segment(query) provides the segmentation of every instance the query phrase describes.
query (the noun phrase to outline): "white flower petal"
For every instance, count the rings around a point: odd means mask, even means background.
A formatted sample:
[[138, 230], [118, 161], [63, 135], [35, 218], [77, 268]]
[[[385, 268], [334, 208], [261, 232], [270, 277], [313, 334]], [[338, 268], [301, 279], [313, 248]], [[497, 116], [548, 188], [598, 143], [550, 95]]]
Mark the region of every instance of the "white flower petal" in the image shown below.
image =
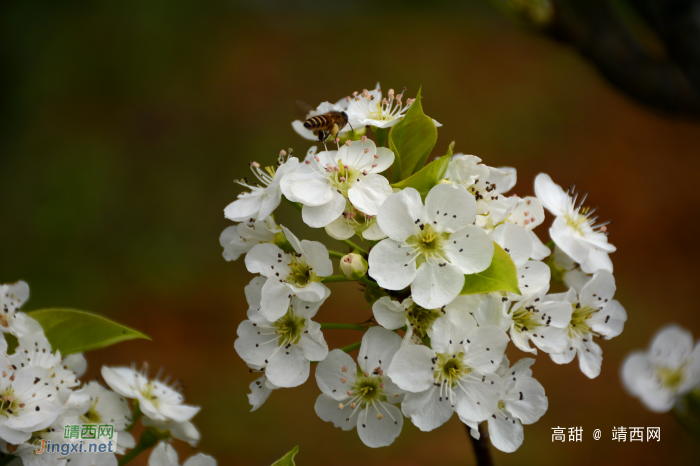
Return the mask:
[[453, 233], [449, 238], [444, 247], [447, 258], [451, 263], [459, 268], [463, 274], [470, 274], [482, 272], [488, 268], [492, 262], [495, 248], [493, 242], [485, 232], [481, 228], [474, 226], [462, 227], [459, 232]]
[[439, 265], [427, 262], [424, 262], [418, 269], [414, 279], [411, 284], [411, 290], [413, 299], [418, 305], [427, 309], [438, 309], [450, 302], [459, 295], [464, 285], [464, 276], [460, 268], [449, 263], [443, 263]]
[[[328, 352], [328, 356], [322, 361], [318, 363], [315, 376], [318, 386], [325, 395], [335, 400], [343, 400], [348, 398], [347, 391], [351, 388], [354, 383], [357, 372], [357, 366], [351, 357], [338, 348]], [[345, 382], [341, 381], [344, 377]], [[345, 372], [342, 368], [346, 368]]]
[[397, 301], [393, 300], [387, 296], [382, 297], [373, 304], [372, 309], [376, 320], [380, 325], [389, 330], [394, 330], [402, 327], [406, 325], [405, 308]]
[[364, 444], [370, 447], [375, 448], [387, 446], [393, 443], [400, 433], [403, 425], [403, 417], [400, 410], [396, 407], [385, 402], [378, 402], [375, 406], [371, 406], [358, 413], [357, 429], [360, 438]]
[[368, 274], [383, 288], [394, 290], [400, 290], [407, 287], [413, 282], [417, 272], [415, 260], [411, 261], [407, 254], [411, 249], [406, 246], [401, 248], [401, 244], [391, 239], [385, 239], [376, 245], [370, 252], [368, 260], [369, 267]]
[[346, 202], [345, 197], [334, 189], [331, 194], [331, 199], [324, 204], [315, 206], [305, 205], [302, 210], [302, 220], [308, 225], [313, 228], [318, 228], [327, 226], [337, 219], [341, 218], [343, 212], [345, 208]]
[[432, 387], [435, 380], [433, 376], [434, 365], [431, 359], [435, 357], [435, 352], [425, 346], [419, 345], [403, 345], [395, 355], [388, 371], [388, 375], [392, 381], [398, 385], [401, 389], [411, 392], [422, 392]]
[[288, 388], [299, 386], [305, 382], [308, 378], [310, 370], [310, 362], [304, 356], [303, 350], [296, 345], [293, 345], [287, 348], [281, 348], [268, 362], [265, 373], [267, 377], [275, 386]]
[[369, 174], [360, 178], [348, 191], [348, 198], [355, 208], [364, 213], [370, 215], [377, 215], [381, 206], [384, 202], [393, 192], [388, 180], [383, 176], [375, 174]]
[[397, 241], [402, 242], [414, 234], [418, 234], [420, 230], [418, 224], [427, 222], [428, 218], [419, 193], [414, 188], [407, 188], [397, 193], [394, 193], [386, 199], [379, 210], [377, 219], [381, 230], [391, 239]]
[[371, 372], [378, 367], [387, 370], [391, 364], [392, 359], [401, 346], [401, 337], [394, 332], [380, 327], [372, 327], [363, 336], [358, 358], [358, 363], [363, 372]]

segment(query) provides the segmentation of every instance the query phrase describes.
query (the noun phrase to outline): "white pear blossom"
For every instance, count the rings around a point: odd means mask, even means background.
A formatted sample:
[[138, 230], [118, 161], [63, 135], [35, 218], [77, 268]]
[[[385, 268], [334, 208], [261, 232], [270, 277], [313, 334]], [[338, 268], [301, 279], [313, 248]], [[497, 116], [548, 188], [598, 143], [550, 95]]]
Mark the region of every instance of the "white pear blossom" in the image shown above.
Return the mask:
[[614, 277], [611, 273], [605, 270], [600, 270], [584, 285], [578, 294], [572, 287], [567, 293], [548, 295], [548, 299], [566, 302], [572, 306], [573, 312], [568, 328], [567, 343], [565, 351], [558, 354], [550, 354], [553, 361], [558, 364], [566, 364], [570, 362], [578, 355], [580, 368], [584, 374], [591, 378], [597, 377], [600, 373], [602, 361], [602, 348], [592, 340], [596, 336], [610, 339], [620, 334], [627, 319], [626, 311], [618, 301], [612, 299], [616, 289]]
[[385, 373], [401, 344], [401, 338], [395, 333], [380, 327], [372, 327], [363, 335], [357, 366], [350, 356], [338, 349], [331, 351], [326, 359], [320, 362], [316, 371], [316, 379], [319, 387], [323, 393], [318, 397], [315, 406], [315, 411], [321, 419], [347, 431], [357, 427], [359, 436], [365, 445], [375, 448], [390, 445], [400, 434], [403, 423], [401, 412], [395, 405], [401, 401], [403, 392], [389, 378]]
[[107, 389], [101, 385], [96, 381], [92, 381], [85, 385], [90, 401], [88, 409], [80, 416], [80, 420], [86, 424], [110, 424], [114, 426], [115, 432], [118, 432], [117, 441], [117, 453], [122, 454], [129, 448], [135, 447], [135, 441], [133, 437], [126, 429], [130, 424], [132, 419], [131, 411], [125, 398], [113, 391]]
[[608, 254], [617, 250], [614, 246], [608, 242], [605, 223], [595, 226], [596, 217], [590, 217], [596, 211], [583, 206], [586, 195], [577, 203], [578, 194], [574, 195], [574, 191], [566, 192], [546, 174], [542, 173], [536, 177], [535, 184], [536, 194], [544, 206], [556, 217], [549, 231], [552, 239], [563, 251], [581, 265], [582, 270], [587, 273], [594, 273], [599, 270], [613, 271], [613, 266]]
[[12, 284], [6, 284], [0, 285], [0, 330], [4, 333], [11, 333], [17, 337], [27, 335], [38, 333], [43, 333], [41, 326], [33, 319], [19, 309], [29, 298], [29, 287], [27, 283], [22, 280]]
[[341, 216], [346, 210], [348, 200], [354, 208], [367, 215], [374, 216], [385, 199], [393, 192], [387, 179], [379, 173], [390, 167], [395, 159], [392, 150], [381, 147], [377, 148], [374, 142], [364, 137], [359, 141], [348, 141], [336, 151], [324, 151], [317, 154], [310, 160], [306, 160], [299, 169], [287, 175], [282, 179], [281, 188], [286, 197], [293, 201], [303, 203], [302, 218], [311, 227], [325, 227]]
[[247, 253], [257, 244], [274, 242], [275, 236], [282, 231], [276, 224], [272, 218], [268, 216], [263, 219], [259, 219], [252, 222], [244, 222], [228, 227], [221, 233], [219, 241], [221, 245], [224, 249], [223, 256], [227, 261], [235, 261], [242, 255]]
[[325, 226], [326, 233], [331, 237], [338, 240], [343, 240], [348, 239], [357, 234], [364, 239], [372, 241], [378, 241], [387, 237], [380, 229], [375, 216], [366, 214], [356, 209], [348, 202], [345, 209], [340, 216], [329, 224]]
[[21, 367], [14, 366], [6, 356], [7, 348], [6, 342], [3, 338], [0, 342], [0, 359], [3, 369], [0, 375], [0, 438], [9, 443], [17, 445], [29, 440], [33, 432], [42, 430], [50, 426], [56, 420], [60, 413], [63, 405], [56, 394], [56, 389], [47, 370], [40, 366], [36, 365]]
[[18, 337], [18, 344], [14, 353], [8, 357], [12, 366], [19, 367], [37, 366], [46, 370], [49, 375], [50, 382], [55, 388], [55, 394], [61, 402], [65, 402], [74, 389], [80, 385], [77, 374], [70, 370], [67, 365], [63, 363], [60, 352], [53, 353], [50, 345], [43, 332]]
[[[403, 339], [404, 343], [421, 344], [426, 336], [431, 338], [432, 332], [432, 325], [437, 318], [445, 314], [446, 307], [435, 309], [425, 309], [418, 305], [409, 297], [400, 302], [385, 296], [377, 300], [372, 307], [375, 319], [380, 325], [389, 330], [395, 330], [406, 326], [406, 331]], [[452, 306], [451, 302], [448, 306]]]
[[[199, 443], [201, 436], [199, 432], [192, 422], [188, 421], [183, 422], [169, 421], [162, 421], [156, 420], [146, 417], [142, 418], [142, 424], [147, 427], [151, 427], [156, 429], [162, 433], [165, 433], [175, 439], [186, 442], [194, 448]], [[119, 432], [119, 441], [121, 444], [121, 438], [123, 433]]]
[[[178, 455], [175, 449], [169, 444], [161, 442], [153, 450], [148, 461], [148, 466], [179, 466], [179, 462]], [[182, 466], [216, 466], [217, 464], [216, 460], [210, 456], [200, 453], [189, 458]]]
[[460, 186], [441, 184], [432, 188], [426, 198], [424, 207], [419, 192], [412, 188], [407, 188], [388, 197], [380, 209], [378, 216], [379, 226], [388, 237], [376, 245], [369, 253], [369, 274], [381, 287], [391, 290], [400, 290], [411, 285], [412, 298], [420, 306], [427, 309], [441, 308], [455, 298], [463, 288], [465, 274], [478, 273], [488, 268], [492, 261], [494, 250], [493, 242], [481, 228], [473, 225], [476, 214], [476, 203], [473, 196]]
[[499, 401], [497, 409], [488, 420], [488, 427], [490, 439], [493, 445], [500, 450], [506, 452], [513, 452], [519, 448], [524, 439], [523, 425], [533, 424], [538, 421], [547, 410], [548, 402], [544, 389], [540, 383], [532, 377], [530, 366], [536, 361], [530, 358], [520, 360], [510, 368], [508, 359], [504, 355], [503, 362], [496, 373], [503, 378], [505, 388], [504, 397]]
[[[347, 113], [350, 124], [354, 127], [359, 127], [368, 125], [378, 128], [388, 128], [396, 124], [403, 118], [415, 99], [407, 98], [405, 106], [403, 101], [405, 88], [401, 94], [396, 94], [393, 89], [388, 90], [387, 97], [383, 98], [379, 83], [377, 83], [376, 89], [369, 91], [365, 89], [361, 92], [354, 92], [352, 96], [348, 98], [349, 102], [347, 109]], [[443, 125], [433, 120], [437, 128]]]
[[257, 219], [265, 219], [280, 205], [282, 192], [280, 188], [280, 180], [287, 174], [298, 168], [299, 162], [296, 157], [287, 157], [283, 150], [278, 161], [278, 167], [267, 166], [263, 170], [257, 162], [250, 163], [251, 171], [258, 181], [251, 184], [247, 178], [236, 181], [240, 185], [250, 189], [250, 192], [245, 192], [238, 195], [238, 199], [227, 206], [224, 210], [225, 217], [231, 220], [239, 222], [247, 221], [251, 222]]
[[639, 398], [649, 410], [656, 412], [666, 412], [673, 408], [679, 398], [694, 389], [700, 382], [700, 343], [694, 344], [692, 334], [687, 330], [677, 325], [668, 325], [657, 332], [648, 351], [636, 351], [626, 357], [622, 370], [622, 377], [625, 387], [630, 394]]
[[199, 411], [200, 407], [183, 404], [184, 399], [182, 395], [172, 387], [158, 380], [150, 380], [145, 371], [139, 371], [134, 367], [113, 367], [103, 366], [101, 370], [102, 377], [112, 390], [127, 398], [133, 399], [139, 403], [139, 407], [144, 415], [156, 420], [183, 422], [191, 420]]
[[259, 313], [270, 321], [275, 321], [287, 314], [292, 296], [308, 302], [318, 302], [324, 300], [330, 292], [326, 286], [321, 283], [322, 278], [332, 274], [333, 268], [327, 248], [320, 242], [304, 240], [299, 241], [286, 227], [282, 226], [283, 233], [295, 251], [287, 253], [275, 245], [266, 243], [257, 245], [246, 255], [245, 262], [248, 271], [252, 273], [259, 273], [263, 276], [269, 278], [264, 284]]
[[[314, 116], [322, 115], [331, 112], [344, 112], [348, 109], [349, 97], [344, 97], [334, 104], [327, 102], [323, 102], [315, 109], [308, 112], [305, 117], [304, 121], [298, 120], [292, 121], [292, 127], [299, 135], [308, 140], [315, 141], [319, 140], [318, 136], [313, 134], [313, 130], [304, 127], [304, 122]], [[349, 128], [339, 128], [338, 137], [343, 137], [343, 133], [347, 132]]]
[[537, 350], [529, 345], [529, 341], [534, 343], [536, 347], [548, 353], [560, 353], [566, 350], [569, 340], [568, 335], [569, 327], [572, 317], [572, 307], [568, 302], [550, 301], [546, 295], [542, 293], [520, 301], [516, 301], [508, 314], [511, 322], [510, 331], [511, 338], [516, 346], [523, 351], [537, 354]]
[[277, 387], [295, 387], [307, 381], [310, 371], [310, 362], [324, 360], [328, 353], [328, 348], [319, 324], [311, 320], [316, 314], [328, 294], [321, 300], [314, 302], [305, 302], [295, 296], [292, 297], [287, 312], [281, 317], [273, 321], [268, 319], [259, 312], [265, 283], [268, 279], [261, 277], [256, 277], [246, 286], [245, 291], [249, 306], [248, 318], [239, 325], [237, 333], [239, 338], [235, 342], [234, 346], [240, 357], [250, 365], [264, 367], [267, 379]]
[[476, 198], [479, 215], [486, 215], [494, 211], [492, 223], [496, 225], [505, 219], [508, 215], [518, 204], [518, 199], [503, 196], [514, 187], [517, 181], [517, 173], [515, 169], [510, 167], [495, 168], [481, 164], [481, 159], [473, 155], [455, 154], [450, 161], [446, 175], [450, 182], [464, 186]]
[[497, 409], [498, 403], [503, 397], [503, 381], [494, 373], [498, 368], [509, 340], [505, 332], [494, 326], [478, 326], [473, 317], [466, 312], [450, 311], [433, 323], [431, 347], [416, 345], [404, 345], [397, 353], [389, 369], [389, 376], [398, 386], [407, 392], [402, 405], [403, 412], [421, 430], [430, 431], [447, 422], [455, 411], [461, 418], [477, 422], [485, 420]]

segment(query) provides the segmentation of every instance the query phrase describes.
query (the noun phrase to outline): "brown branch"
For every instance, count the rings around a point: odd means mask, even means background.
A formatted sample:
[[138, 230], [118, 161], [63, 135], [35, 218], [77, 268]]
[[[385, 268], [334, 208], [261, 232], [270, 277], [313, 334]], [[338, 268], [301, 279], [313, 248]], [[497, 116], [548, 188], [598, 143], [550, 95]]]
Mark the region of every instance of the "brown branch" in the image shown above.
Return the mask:
[[471, 436], [470, 427], [465, 424], [466, 431], [468, 436], [471, 440], [478, 466], [493, 466], [493, 461], [491, 455], [487, 430], [484, 422], [479, 425], [478, 429], [481, 437], [478, 440]]

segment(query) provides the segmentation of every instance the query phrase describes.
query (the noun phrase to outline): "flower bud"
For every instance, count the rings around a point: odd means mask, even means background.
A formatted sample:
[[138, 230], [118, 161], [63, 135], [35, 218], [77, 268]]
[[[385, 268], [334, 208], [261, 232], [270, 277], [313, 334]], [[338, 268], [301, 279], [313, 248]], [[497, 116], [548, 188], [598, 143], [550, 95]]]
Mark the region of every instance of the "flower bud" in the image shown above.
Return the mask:
[[340, 262], [340, 268], [344, 275], [349, 279], [356, 280], [362, 277], [367, 273], [368, 265], [365, 259], [361, 255], [354, 253], [350, 253], [343, 257]]

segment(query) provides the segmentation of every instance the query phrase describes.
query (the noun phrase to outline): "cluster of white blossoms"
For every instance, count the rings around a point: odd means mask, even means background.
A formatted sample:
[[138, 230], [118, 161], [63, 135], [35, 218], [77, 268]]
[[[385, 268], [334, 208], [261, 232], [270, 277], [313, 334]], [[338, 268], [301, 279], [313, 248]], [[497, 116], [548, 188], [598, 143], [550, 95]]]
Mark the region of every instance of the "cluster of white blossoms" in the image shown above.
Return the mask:
[[700, 394], [700, 342], [695, 344], [691, 332], [675, 324], [671, 324], [664, 327], [657, 332], [648, 351], [636, 351], [630, 354], [623, 363], [622, 372], [622, 378], [625, 387], [630, 394], [639, 398], [650, 411], [657, 412], [666, 412], [675, 407], [680, 409], [679, 415], [684, 415], [683, 410], [682, 398], [694, 391], [696, 396]]
[[[238, 330], [234, 348], [251, 370], [262, 375], [250, 384], [252, 410], [258, 409], [275, 389], [298, 386], [307, 381], [316, 362], [315, 378], [321, 393], [314, 408], [320, 418], [344, 430], [356, 429], [367, 447], [389, 446], [400, 434], [405, 417], [423, 431], [434, 430], [456, 414], [478, 439], [480, 423], [487, 421], [492, 444], [501, 451], [514, 452], [523, 442], [523, 425], [535, 423], [547, 410], [548, 402], [543, 387], [532, 375], [532, 357], [511, 364], [504, 354], [510, 341], [526, 354], [548, 353], [554, 362], [565, 365], [578, 356], [581, 371], [592, 379], [601, 372], [602, 350], [594, 338], [611, 339], [622, 332], [627, 312], [614, 298], [615, 289], [606, 224], [599, 224], [574, 190], [565, 191], [544, 173], [536, 177], [533, 197], [508, 194], [517, 182], [516, 169], [487, 167], [477, 156], [451, 153], [422, 167], [429, 152], [421, 138], [435, 138], [437, 123], [423, 114], [419, 95], [414, 101], [390, 90], [385, 98], [378, 89], [356, 93], [334, 105], [324, 102], [314, 114], [345, 110], [354, 129], [340, 128], [340, 136], [319, 152], [313, 146], [302, 161], [282, 150], [275, 166], [264, 167], [253, 161], [250, 166], [258, 182], [238, 181], [250, 189], [225, 208], [225, 217], [239, 223], [224, 230], [220, 239], [227, 261], [245, 254], [245, 266], [255, 276], [245, 289], [249, 310]], [[331, 291], [327, 285], [339, 281], [357, 281], [365, 287], [365, 297], [374, 313], [358, 323], [317, 323]], [[323, 228], [332, 239], [342, 241], [351, 251], [337, 252], [316, 241], [299, 240], [289, 229], [275, 222], [273, 212], [283, 197], [301, 211], [302, 221], [311, 228]], [[329, 351], [322, 331], [336, 329], [365, 331], [360, 343]], [[533, 230], [545, 221], [545, 208], [554, 216], [549, 245], [544, 245]], [[293, 128], [308, 139], [316, 138], [297, 121]], [[549, 293], [552, 280], [561, 288], [558, 293]], [[355, 236], [366, 241], [367, 247], [350, 241]], [[357, 363], [348, 353], [359, 348]], [[339, 259], [336, 276], [331, 258]], [[378, 142], [368, 138], [370, 128]]]
[[[12, 284], [0, 285], [0, 329], [6, 338], [0, 338], [0, 442], [0, 451], [7, 456], [19, 457], [24, 466], [51, 466], [55, 465], [88, 466], [118, 466], [117, 455], [127, 455], [143, 448], [143, 436], [138, 445], [130, 431], [139, 418], [148, 427], [152, 444], [168, 442], [174, 439], [183, 440], [195, 446], [199, 440], [199, 433], [190, 421], [200, 408], [183, 404], [183, 397], [177, 390], [163, 382], [148, 379], [145, 372], [125, 367], [102, 367], [102, 375], [109, 389], [95, 380], [84, 384], [79, 380], [87, 371], [87, 361], [80, 352], [63, 357], [59, 350], [53, 351], [41, 325], [30, 315], [19, 310], [29, 298], [29, 286], [23, 281]], [[85, 425], [110, 425], [116, 435], [116, 444], [109, 446], [106, 452], [86, 453], [80, 452], [78, 447], [53, 453], [46, 445], [80, 444], [79, 435], [66, 436], [67, 428], [73, 427], [77, 434]], [[149, 462], [150, 466], [177, 466], [177, 461], [169, 461], [156, 448]], [[192, 466], [211, 466], [216, 464], [212, 458], [199, 454], [205, 462], [187, 462]], [[8, 347], [8, 340], [17, 342], [16, 347]], [[130, 407], [127, 398], [133, 399], [134, 411]]]

